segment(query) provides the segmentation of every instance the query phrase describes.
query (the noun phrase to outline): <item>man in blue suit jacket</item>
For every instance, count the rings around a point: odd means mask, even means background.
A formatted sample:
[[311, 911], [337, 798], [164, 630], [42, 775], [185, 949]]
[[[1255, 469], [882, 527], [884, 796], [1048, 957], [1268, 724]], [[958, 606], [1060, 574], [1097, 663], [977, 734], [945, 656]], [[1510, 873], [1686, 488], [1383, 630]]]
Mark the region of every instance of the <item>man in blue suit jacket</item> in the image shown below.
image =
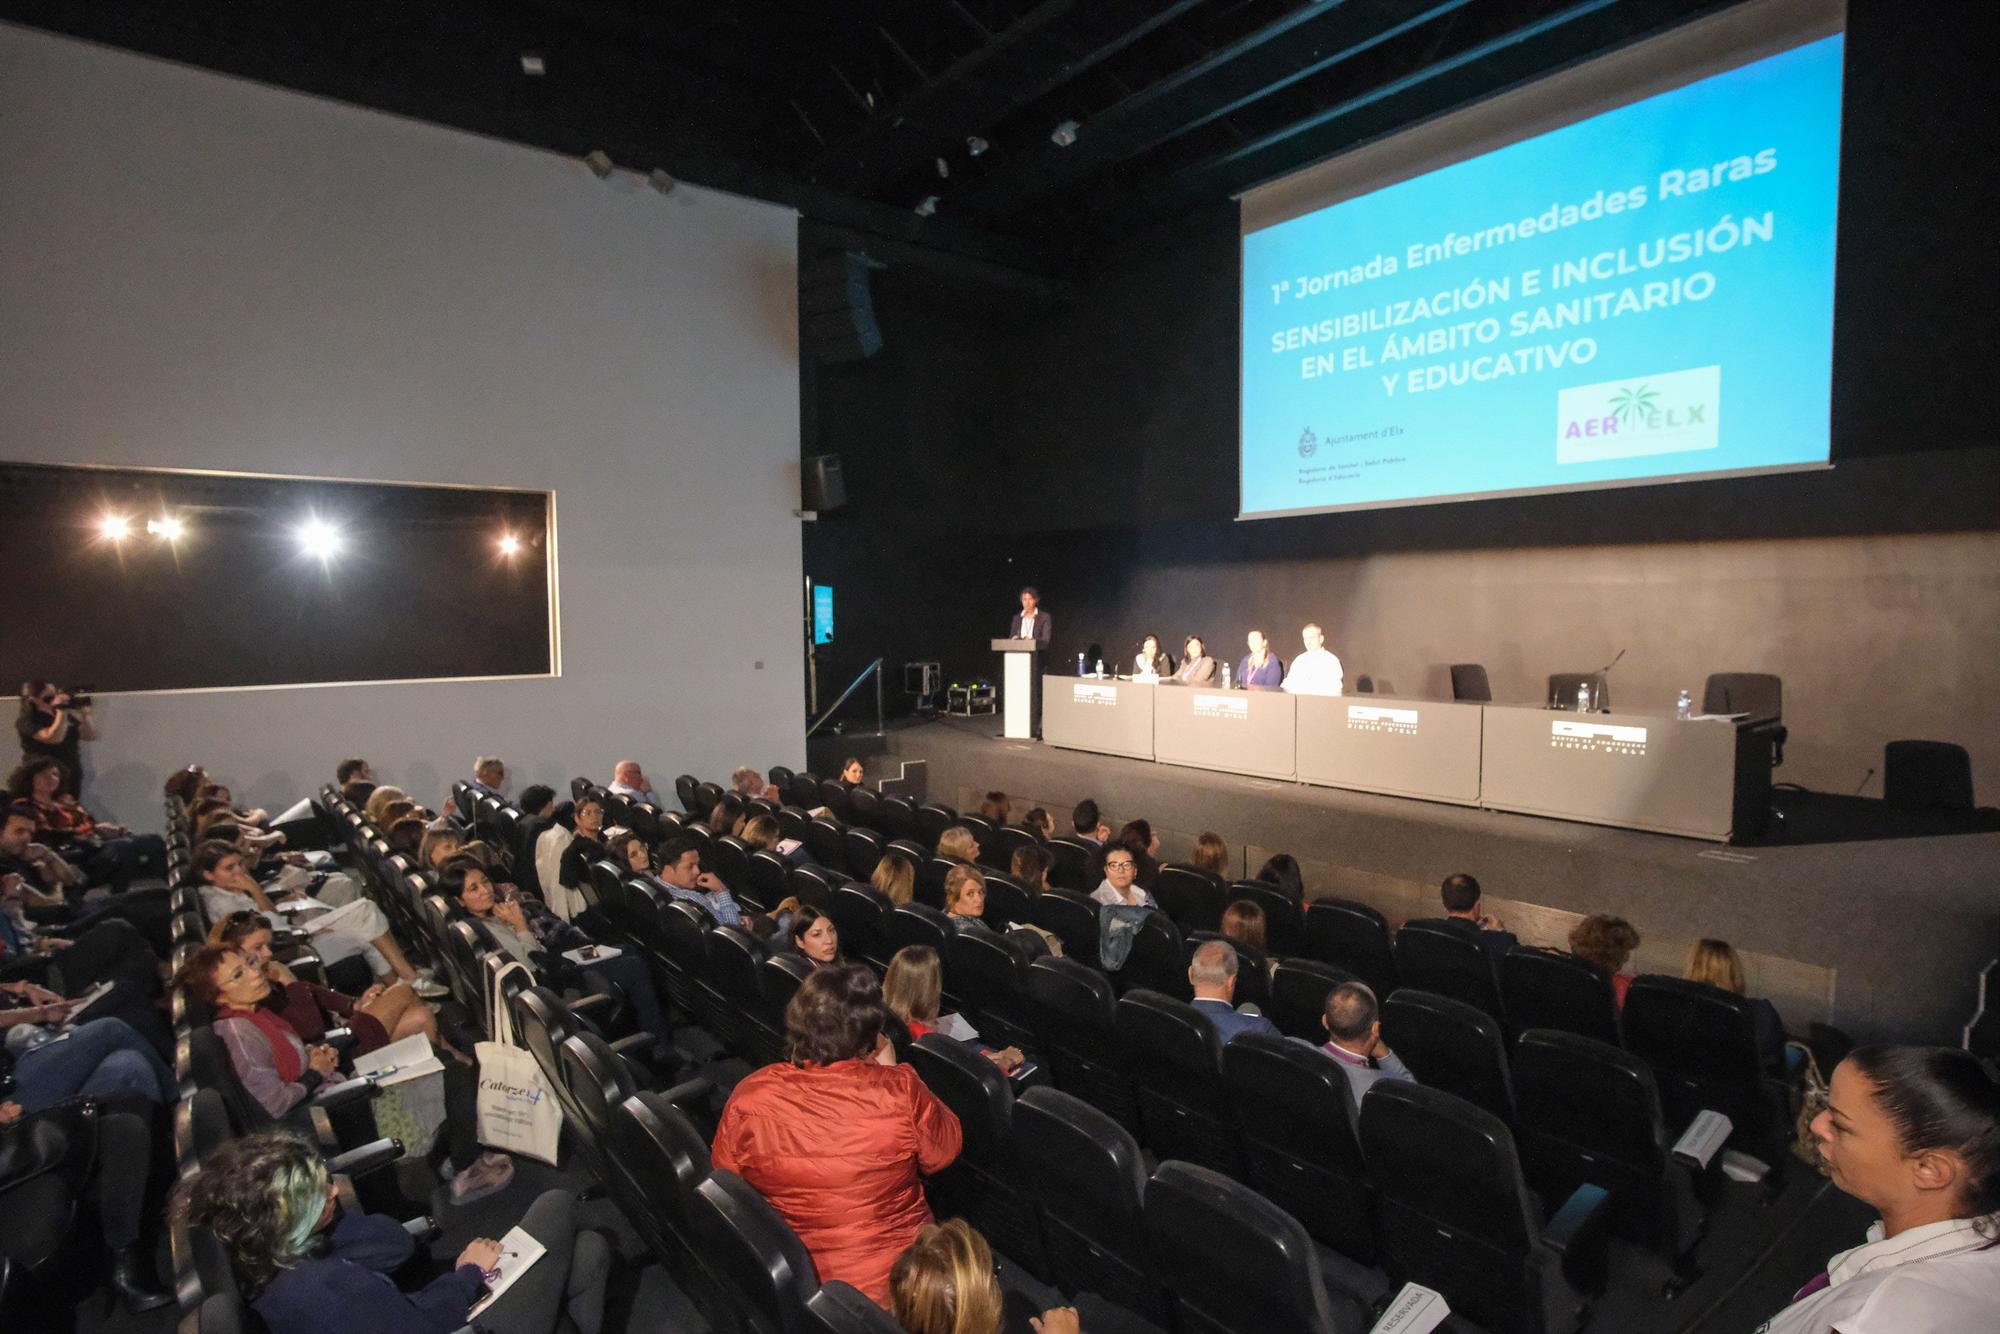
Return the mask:
[[1238, 969], [1238, 957], [1232, 945], [1225, 941], [1207, 941], [1196, 949], [1189, 970], [1189, 977], [1194, 993], [1194, 1007], [1210, 1019], [1225, 1044], [1241, 1033], [1279, 1033], [1271, 1021], [1260, 1014], [1239, 1012], [1234, 1006], [1233, 997]]

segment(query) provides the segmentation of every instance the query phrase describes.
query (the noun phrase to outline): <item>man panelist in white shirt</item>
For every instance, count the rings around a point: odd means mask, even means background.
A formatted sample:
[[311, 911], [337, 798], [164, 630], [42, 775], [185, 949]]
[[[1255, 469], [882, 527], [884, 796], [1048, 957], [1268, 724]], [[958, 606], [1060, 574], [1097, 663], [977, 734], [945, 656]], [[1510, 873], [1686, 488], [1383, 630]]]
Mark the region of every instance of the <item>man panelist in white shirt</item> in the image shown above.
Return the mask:
[[1294, 659], [1281, 685], [1284, 691], [1295, 694], [1340, 696], [1343, 692], [1343, 670], [1339, 658], [1324, 647], [1324, 634], [1317, 624], [1309, 623], [1302, 628], [1303, 652]]

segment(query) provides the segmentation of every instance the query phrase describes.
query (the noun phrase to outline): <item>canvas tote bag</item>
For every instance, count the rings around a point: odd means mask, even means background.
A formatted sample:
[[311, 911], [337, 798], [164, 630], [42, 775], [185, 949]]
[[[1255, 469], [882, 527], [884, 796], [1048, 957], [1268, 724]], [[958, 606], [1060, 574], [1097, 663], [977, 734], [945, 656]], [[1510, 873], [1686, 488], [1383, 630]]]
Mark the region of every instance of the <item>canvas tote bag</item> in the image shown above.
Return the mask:
[[532, 1053], [517, 1043], [502, 981], [516, 968], [533, 981], [532, 973], [522, 963], [489, 957], [486, 978], [489, 1041], [476, 1043], [478, 1070], [477, 1125], [479, 1142], [490, 1148], [531, 1157], [556, 1166], [563, 1118], [560, 1106]]

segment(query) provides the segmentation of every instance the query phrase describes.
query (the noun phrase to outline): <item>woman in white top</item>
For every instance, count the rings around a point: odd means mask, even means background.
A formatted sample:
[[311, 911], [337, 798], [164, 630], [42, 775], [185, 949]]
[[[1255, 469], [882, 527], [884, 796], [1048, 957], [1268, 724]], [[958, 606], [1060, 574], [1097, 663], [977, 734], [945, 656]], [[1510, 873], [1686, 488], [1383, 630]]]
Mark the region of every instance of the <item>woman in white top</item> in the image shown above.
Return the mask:
[[1813, 1121], [1812, 1130], [1835, 1184], [1881, 1212], [1865, 1244], [1832, 1257], [1826, 1274], [1809, 1282], [1786, 1308], [1760, 1327], [1760, 1334], [1937, 1334], [1995, 1328], [2000, 1322], [2000, 1077], [1991, 1065], [1956, 1049], [1875, 1046], [1857, 1049], [1834, 1071], [1828, 1108]]
[[1149, 633], [1145, 635], [1140, 648], [1134, 659], [1133, 670], [1135, 677], [1171, 677], [1174, 673], [1173, 659], [1161, 651], [1160, 642], [1157, 636]]
[[1137, 863], [1134, 854], [1127, 848], [1118, 844], [1111, 844], [1104, 861], [1104, 878], [1099, 887], [1091, 893], [1091, 899], [1102, 903], [1138, 907], [1155, 906], [1147, 891], [1137, 883]]

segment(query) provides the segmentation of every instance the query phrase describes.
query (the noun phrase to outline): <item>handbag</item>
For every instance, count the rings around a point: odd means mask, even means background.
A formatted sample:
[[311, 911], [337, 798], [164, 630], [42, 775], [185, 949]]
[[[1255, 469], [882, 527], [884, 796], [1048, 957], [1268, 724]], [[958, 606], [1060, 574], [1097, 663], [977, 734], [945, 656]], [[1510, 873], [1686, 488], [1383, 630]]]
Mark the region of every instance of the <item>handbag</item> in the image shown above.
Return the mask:
[[518, 1045], [503, 982], [516, 969], [533, 982], [533, 972], [520, 962], [489, 958], [485, 979], [489, 1040], [476, 1043], [478, 1070], [477, 1127], [479, 1141], [487, 1147], [534, 1158], [557, 1166], [563, 1118], [561, 1108], [533, 1054]]

